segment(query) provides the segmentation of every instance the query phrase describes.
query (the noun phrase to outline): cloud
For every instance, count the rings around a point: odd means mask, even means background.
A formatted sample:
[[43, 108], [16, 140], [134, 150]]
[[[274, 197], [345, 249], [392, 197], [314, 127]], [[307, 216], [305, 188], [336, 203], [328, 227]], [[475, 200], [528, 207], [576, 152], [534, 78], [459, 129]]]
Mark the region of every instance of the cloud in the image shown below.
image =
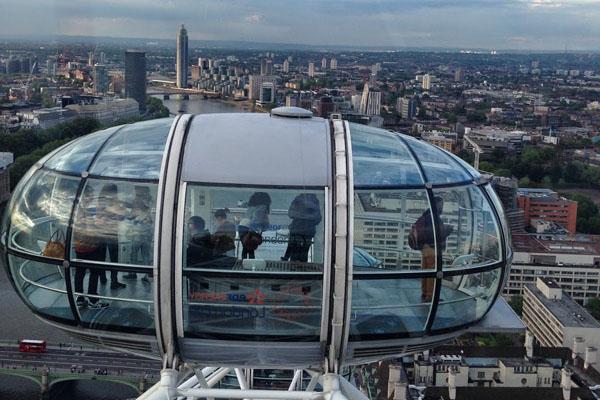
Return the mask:
[[253, 24], [258, 24], [262, 22], [264, 18], [262, 15], [257, 14], [253, 14], [244, 17], [244, 21]]
[[414, 47], [507, 48], [562, 49], [566, 43], [570, 48], [600, 49], [600, 0], [327, 0], [305, 0], [298, 2], [274, 0], [165, 0], [150, 2], [146, 0], [0, 0], [0, 36], [34, 34], [58, 34], [160, 38], [174, 39], [179, 24], [185, 23], [191, 39], [240, 40], [298, 43], [321, 45], [340, 44], [344, 45]]

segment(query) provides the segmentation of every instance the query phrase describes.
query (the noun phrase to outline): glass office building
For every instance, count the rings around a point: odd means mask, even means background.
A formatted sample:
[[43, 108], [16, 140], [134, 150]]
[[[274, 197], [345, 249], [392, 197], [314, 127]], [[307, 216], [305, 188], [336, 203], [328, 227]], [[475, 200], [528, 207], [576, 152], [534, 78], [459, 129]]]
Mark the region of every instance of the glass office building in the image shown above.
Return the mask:
[[80, 338], [113, 347], [150, 355], [178, 354], [185, 360], [210, 365], [235, 365], [253, 367], [311, 367], [331, 357], [346, 365], [382, 359], [425, 349], [452, 338], [484, 319], [502, 289], [511, 259], [508, 232], [500, 202], [487, 181], [478, 172], [450, 153], [411, 137], [342, 120], [314, 118], [309, 111], [289, 107], [276, 109], [269, 114], [227, 114], [187, 115], [120, 126], [90, 134], [65, 145], [38, 162], [19, 183], [8, 206], [1, 225], [2, 260], [20, 296], [38, 317]]

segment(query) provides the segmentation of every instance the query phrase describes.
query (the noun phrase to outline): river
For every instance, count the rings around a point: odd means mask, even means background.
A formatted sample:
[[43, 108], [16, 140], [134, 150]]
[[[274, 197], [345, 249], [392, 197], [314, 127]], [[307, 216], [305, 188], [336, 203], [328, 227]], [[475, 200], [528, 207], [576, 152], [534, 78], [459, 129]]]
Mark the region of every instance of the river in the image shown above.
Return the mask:
[[[44, 323], [37, 319], [22, 302], [12, 288], [4, 271], [0, 271], [0, 297], [2, 301], [0, 307], [0, 340], [12, 340], [16, 341], [25, 336], [29, 338], [41, 338], [53, 343], [62, 342], [76, 342], [63, 332]], [[83, 380], [59, 383], [53, 387], [49, 396], [44, 397], [44, 400], [120, 400], [137, 397], [137, 393], [127, 386], [115, 383]], [[217, 100], [205, 99], [197, 95], [190, 95], [189, 100], [184, 100], [181, 96], [177, 95], [162, 101], [173, 115], [181, 111], [196, 114], [245, 112], [239, 105]], [[35, 383], [23, 378], [17, 378], [0, 374], [0, 400], [40, 400], [40, 389]], [[163, 95], [153, 95], [162, 100]]]

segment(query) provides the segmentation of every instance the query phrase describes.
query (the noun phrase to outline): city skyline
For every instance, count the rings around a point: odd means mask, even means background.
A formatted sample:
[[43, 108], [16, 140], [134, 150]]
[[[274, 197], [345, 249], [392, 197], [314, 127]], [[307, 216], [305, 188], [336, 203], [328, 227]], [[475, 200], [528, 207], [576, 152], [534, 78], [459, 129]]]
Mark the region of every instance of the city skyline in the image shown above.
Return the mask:
[[[61, 0], [48, 3], [37, 0], [30, 0], [16, 4], [5, 4], [3, 9], [7, 10], [0, 18], [0, 36], [11, 37], [35, 34], [48, 35], [75, 35], [162, 39], [172, 38], [173, 26], [182, 23], [189, 26], [190, 40], [213, 40], [312, 45], [317, 46], [397, 47], [484, 48], [526, 50], [595, 50], [600, 48], [600, 27], [596, 22], [600, 14], [600, 2], [596, 0], [513, 0], [504, 2], [463, 0], [449, 4], [438, 0], [393, 2], [386, 0], [371, 2], [360, 0], [321, 2], [310, 1], [308, 5], [281, 4], [265, 0], [258, 2], [241, 1], [232, 4], [209, 1], [200, 6], [188, 0], [177, 0], [164, 3], [144, 4], [137, 0], [104, 2], [101, 8], [90, 2], [75, 4]], [[336, 29], [331, 30], [331, 15], [336, 17]], [[22, 20], [29, 20], [30, 24], [21, 24]]]

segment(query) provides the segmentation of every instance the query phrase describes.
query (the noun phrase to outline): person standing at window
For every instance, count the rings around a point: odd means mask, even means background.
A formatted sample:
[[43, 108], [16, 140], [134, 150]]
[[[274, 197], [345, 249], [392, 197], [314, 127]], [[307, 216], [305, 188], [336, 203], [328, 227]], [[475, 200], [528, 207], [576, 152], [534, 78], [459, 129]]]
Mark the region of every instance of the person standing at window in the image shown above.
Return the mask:
[[[421, 251], [422, 261], [421, 269], [426, 270], [434, 269], [436, 265], [436, 244], [440, 253], [446, 248], [446, 240], [453, 230], [453, 226], [441, 224], [440, 229], [441, 237], [436, 239], [431, 209], [428, 209], [420, 216], [412, 227], [409, 235], [408, 242], [409, 246], [413, 249]], [[435, 278], [422, 278], [422, 288], [421, 301], [428, 302], [432, 300], [433, 293], [435, 282]], [[444, 205], [444, 200], [437, 195], [434, 199], [437, 218], [441, 222], [440, 217], [442, 213]]]
[[262, 232], [270, 226], [269, 219], [271, 199], [268, 193], [262, 192], [254, 192], [251, 196], [248, 202], [248, 207], [244, 216], [241, 220], [238, 228], [239, 236], [242, 246], [242, 259], [248, 258], [255, 259], [255, 251], [262, 242]]
[[[102, 188], [99, 195], [97, 215], [96, 216], [97, 226], [100, 233], [100, 243], [99, 250], [103, 256], [102, 261], [106, 261], [106, 251], [108, 251], [111, 263], [118, 263], [118, 230], [120, 221], [124, 220], [126, 215], [126, 209], [119, 203], [117, 185], [113, 183], [107, 183]], [[126, 287], [126, 285], [118, 281], [118, 271], [111, 270], [111, 278], [110, 289], [121, 289]]]
[[320, 204], [315, 194], [300, 194], [293, 200], [288, 211], [288, 217], [292, 220], [289, 226], [289, 239], [287, 248], [285, 254], [281, 259], [284, 261], [295, 261], [308, 262], [308, 253], [314, 237], [316, 233], [316, 226], [320, 223], [322, 218], [320, 210]]

